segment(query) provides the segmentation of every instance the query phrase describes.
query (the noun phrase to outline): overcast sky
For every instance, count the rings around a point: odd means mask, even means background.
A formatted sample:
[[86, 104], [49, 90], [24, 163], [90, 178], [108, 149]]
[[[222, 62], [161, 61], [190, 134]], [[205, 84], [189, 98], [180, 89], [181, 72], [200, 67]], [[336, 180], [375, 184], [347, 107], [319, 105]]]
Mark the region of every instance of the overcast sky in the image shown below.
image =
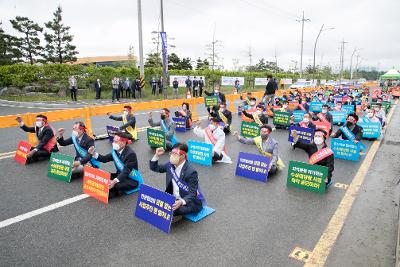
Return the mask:
[[[361, 67], [371, 66], [384, 70], [392, 68], [400, 69], [400, 0], [284, 0], [276, 1], [268, 0], [164, 0], [164, 12], [165, 30], [169, 36], [175, 38], [173, 42], [176, 47], [168, 52], [176, 52], [180, 57], [203, 58], [207, 55], [206, 44], [211, 42], [215, 25], [217, 38], [223, 46], [218, 49], [225, 69], [233, 69], [233, 59], [239, 59], [239, 65], [249, 65], [248, 51], [251, 46], [253, 65], [261, 58], [272, 61], [276, 50], [278, 65], [285, 68], [294, 67], [294, 60], [299, 68], [300, 55], [301, 23], [297, 22], [303, 10], [310, 22], [305, 22], [303, 67], [312, 63], [314, 43], [316, 37], [323, 23], [327, 29], [332, 27], [336, 29], [322, 32], [317, 47], [316, 64], [331, 65], [336, 71], [339, 67], [340, 43], [343, 39], [348, 42], [345, 46], [345, 67], [349, 68], [351, 55], [356, 46], [359, 50], [355, 54], [359, 54]], [[0, 17], [6, 32], [14, 33], [9, 20], [17, 16], [26, 16], [42, 25], [51, 18], [58, 4], [63, 7], [63, 18], [66, 25], [70, 26], [80, 57], [111, 55], [127, 55], [129, 45], [133, 45], [138, 56], [137, 0], [62, 0], [58, 1], [42, 0], [0, 0]], [[160, 0], [142, 0], [144, 47], [146, 54], [154, 49], [151, 40], [151, 32], [159, 30], [160, 24]], [[353, 67], [357, 59], [354, 55]]]

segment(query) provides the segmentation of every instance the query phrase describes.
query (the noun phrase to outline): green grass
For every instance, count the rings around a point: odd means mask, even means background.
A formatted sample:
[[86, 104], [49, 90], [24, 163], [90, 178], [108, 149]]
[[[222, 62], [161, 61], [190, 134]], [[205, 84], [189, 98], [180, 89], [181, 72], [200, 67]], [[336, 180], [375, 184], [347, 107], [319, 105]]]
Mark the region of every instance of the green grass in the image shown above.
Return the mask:
[[[40, 95], [27, 96], [23, 95], [17, 96], [1, 96], [0, 99], [23, 102], [32, 102], [55, 101], [61, 101], [70, 100], [70, 96], [67, 90], [67, 96], [65, 97], [56, 96]], [[164, 95], [160, 94], [161, 95], [156, 94], [155, 96], [151, 95], [151, 89], [145, 87], [145, 96], [139, 101], [143, 101], [162, 100]], [[78, 100], [95, 100], [95, 91], [91, 88], [86, 94], [82, 95], [78, 95]], [[265, 86], [257, 86], [254, 88], [242, 88], [241, 93], [245, 92], [254, 91], [259, 91], [264, 90]], [[221, 92], [226, 94], [230, 94], [234, 91], [232, 86], [221, 86]], [[107, 90], [102, 92], [101, 97], [104, 101], [104, 99], [111, 99], [112, 94], [111, 90]], [[186, 88], [179, 88], [179, 98], [186, 98]], [[168, 88], [168, 99], [172, 99], [173, 95], [172, 88]], [[209, 92], [212, 90], [206, 90]]]

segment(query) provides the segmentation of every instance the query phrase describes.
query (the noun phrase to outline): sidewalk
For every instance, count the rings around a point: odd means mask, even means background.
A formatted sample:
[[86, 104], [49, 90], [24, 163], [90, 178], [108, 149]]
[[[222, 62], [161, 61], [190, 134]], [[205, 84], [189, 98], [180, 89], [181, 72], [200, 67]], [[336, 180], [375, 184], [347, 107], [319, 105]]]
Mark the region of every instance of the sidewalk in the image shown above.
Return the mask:
[[400, 133], [399, 129], [400, 121], [400, 109], [397, 105], [390, 123], [387, 129], [380, 147], [366, 176], [363, 184], [360, 189], [359, 194], [354, 203], [341, 232], [326, 262], [326, 266], [394, 266], [396, 252], [399, 206], [400, 161]]

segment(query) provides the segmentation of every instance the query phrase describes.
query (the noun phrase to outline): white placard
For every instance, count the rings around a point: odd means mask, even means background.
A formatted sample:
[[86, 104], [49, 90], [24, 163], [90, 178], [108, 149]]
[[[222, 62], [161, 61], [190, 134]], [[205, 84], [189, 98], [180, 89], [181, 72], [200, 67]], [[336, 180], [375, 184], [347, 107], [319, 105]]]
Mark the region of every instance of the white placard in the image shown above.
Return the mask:
[[284, 78], [283, 81], [285, 85], [291, 85], [293, 83], [291, 78]]
[[257, 86], [258, 85], [267, 85], [268, 81], [268, 78], [255, 78], [254, 84]]
[[232, 77], [222, 76], [221, 79], [221, 85], [230, 85], [234, 86], [235, 85], [235, 81], [238, 80], [240, 85], [244, 85], [244, 77]]
[[[171, 88], [172, 86], [172, 84], [175, 78], [177, 79], [178, 83], [178, 87], [186, 87], [186, 86], [185, 82], [188, 76], [172, 75], [170, 76], [169, 77], [169, 84]], [[196, 79], [199, 80], [200, 80], [200, 77], [203, 79], [205, 86], [205, 78], [204, 76], [196, 76]], [[194, 77], [195, 76], [189, 76], [189, 79], [193, 81]]]

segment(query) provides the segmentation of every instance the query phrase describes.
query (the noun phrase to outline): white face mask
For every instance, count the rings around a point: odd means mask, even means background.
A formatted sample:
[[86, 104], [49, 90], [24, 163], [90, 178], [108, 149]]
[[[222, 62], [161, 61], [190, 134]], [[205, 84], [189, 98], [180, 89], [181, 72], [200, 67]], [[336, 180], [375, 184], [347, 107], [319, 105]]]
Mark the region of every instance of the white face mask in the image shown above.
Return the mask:
[[303, 118], [303, 122], [308, 123], [309, 122], [309, 118]]
[[211, 131], [214, 131], [216, 128], [216, 126], [212, 124], [210, 124], [209, 127]]
[[323, 113], [325, 113], [323, 114], [327, 113], [327, 110], [323, 109], [322, 112]]
[[179, 162], [180, 158], [179, 155], [171, 154], [170, 157], [170, 163], [176, 166]]
[[43, 122], [41, 121], [36, 121], [35, 125], [37, 125], [35, 126], [39, 128], [43, 127]]
[[251, 100], [250, 105], [255, 105], [256, 104], [253, 100], [252, 102]]
[[182, 107], [183, 110], [187, 110], [187, 107], [185, 106]]
[[371, 118], [375, 115], [371, 112], [369, 114], [368, 112], [368, 117]]
[[128, 115], [130, 113], [127, 111], [123, 111], [124, 116], [125, 115]]
[[213, 91], [217, 94], [219, 93], [219, 90], [217, 90]]
[[320, 145], [323, 144], [324, 140], [324, 138], [319, 136], [315, 136], [314, 138], [314, 142], [316, 145]]
[[220, 111], [223, 112], [225, 111], [225, 108], [220, 108]]
[[114, 150], [119, 151], [120, 149], [120, 145], [116, 143], [112, 143], [112, 146]]
[[74, 130], [72, 132], [72, 136], [78, 137], [78, 132]]
[[287, 105], [283, 105], [282, 108], [285, 109], [287, 108]]
[[262, 111], [260, 110], [256, 110], [256, 114], [261, 115], [262, 113]]

